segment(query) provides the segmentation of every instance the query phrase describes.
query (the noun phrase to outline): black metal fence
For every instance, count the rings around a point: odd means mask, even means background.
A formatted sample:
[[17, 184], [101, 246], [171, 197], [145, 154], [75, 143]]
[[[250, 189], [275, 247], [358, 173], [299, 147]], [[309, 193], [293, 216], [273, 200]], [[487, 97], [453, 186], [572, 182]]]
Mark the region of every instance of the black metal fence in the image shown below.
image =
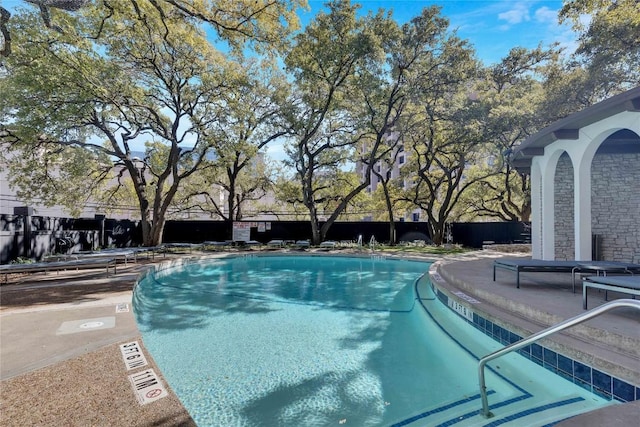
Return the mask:
[[[139, 246], [141, 242], [141, 230], [138, 221], [108, 219], [102, 216], [91, 218], [57, 218], [26, 215], [0, 215], [0, 263], [7, 263], [19, 257], [40, 259], [49, 254], [68, 253], [105, 247], [120, 247]], [[451, 223], [451, 243], [479, 249], [485, 242], [504, 243], [529, 242], [529, 223], [509, 222], [494, 222], [490, 223]], [[164, 243], [182, 242], [191, 243], [232, 240], [232, 224], [227, 221], [167, 221], [164, 230]], [[311, 238], [311, 227], [309, 221], [259, 221], [251, 222], [250, 239], [264, 243], [274, 239], [299, 240]], [[357, 241], [361, 236], [363, 243], [368, 243], [373, 236], [378, 243], [391, 241], [388, 222], [366, 222], [335, 222], [329, 230], [325, 239], [340, 241]], [[395, 241], [430, 240], [426, 222], [397, 222], [395, 226]]]
[[49, 254], [61, 254], [112, 246], [123, 247], [139, 245], [141, 233], [137, 221], [107, 219], [103, 217], [74, 219], [70, 218], [60, 218], [23, 215], [0, 215], [0, 263], [7, 263], [20, 257], [40, 259]]
[[531, 239], [531, 226], [529, 222], [472, 222], [468, 223], [452, 223], [451, 227], [454, 243], [467, 247], [474, 248], [481, 248], [484, 243], [509, 244], [512, 243], [530, 243]]
[[[167, 221], [164, 230], [164, 243], [185, 242], [223, 241], [232, 239], [232, 223], [217, 221]], [[251, 239], [263, 243], [276, 239], [287, 240], [298, 240], [311, 239], [312, 235], [310, 221], [246, 221], [251, 223]], [[327, 233], [326, 240], [347, 241], [357, 241], [361, 235], [364, 242], [369, 242], [372, 236], [379, 242], [391, 241], [388, 222], [366, 222], [334, 222]], [[426, 224], [418, 222], [398, 222], [396, 226], [396, 235], [398, 241], [417, 240], [429, 240]]]

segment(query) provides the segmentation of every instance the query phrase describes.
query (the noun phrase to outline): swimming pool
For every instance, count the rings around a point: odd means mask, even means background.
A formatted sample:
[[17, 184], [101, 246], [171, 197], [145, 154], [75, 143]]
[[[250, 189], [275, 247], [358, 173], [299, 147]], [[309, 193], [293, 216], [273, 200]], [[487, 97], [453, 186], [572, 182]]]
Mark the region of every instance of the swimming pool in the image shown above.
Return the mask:
[[[426, 280], [418, 280], [430, 267], [426, 262], [364, 257], [294, 256], [253, 256], [210, 259], [155, 271], [139, 281], [134, 294], [134, 310], [145, 345], [170, 385], [199, 426], [318, 426], [342, 424], [360, 426], [403, 425], [480, 425], [476, 415], [479, 409], [477, 359], [501, 346], [476, 330], [436, 299]], [[538, 399], [537, 407], [551, 404], [567, 413], [584, 411], [584, 406], [603, 405], [607, 402], [515, 354], [503, 358], [487, 377], [493, 405], [510, 406], [511, 413], [525, 412], [518, 404]], [[514, 425], [535, 425], [522, 414]], [[531, 414], [539, 421], [544, 419], [539, 412]], [[536, 376], [535, 384], [523, 372]]]

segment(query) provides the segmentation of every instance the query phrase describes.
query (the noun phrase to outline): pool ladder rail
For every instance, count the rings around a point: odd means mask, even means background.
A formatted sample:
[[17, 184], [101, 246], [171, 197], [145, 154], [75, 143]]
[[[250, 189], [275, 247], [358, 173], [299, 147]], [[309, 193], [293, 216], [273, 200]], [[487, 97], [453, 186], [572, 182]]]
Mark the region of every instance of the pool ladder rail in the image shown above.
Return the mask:
[[534, 334], [487, 355], [480, 359], [478, 367], [478, 374], [482, 404], [481, 415], [486, 418], [493, 417], [488, 404], [487, 391], [485, 380], [485, 367], [488, 362], [511, 352], [516, 351], [543, 338], [589, 320], [616, 308], [625, 307], [635, 308], [640, 310], [640, 301], [631, 299], [622, 299], [606, 303], [589, 311], [568, 319], [555, 325]]

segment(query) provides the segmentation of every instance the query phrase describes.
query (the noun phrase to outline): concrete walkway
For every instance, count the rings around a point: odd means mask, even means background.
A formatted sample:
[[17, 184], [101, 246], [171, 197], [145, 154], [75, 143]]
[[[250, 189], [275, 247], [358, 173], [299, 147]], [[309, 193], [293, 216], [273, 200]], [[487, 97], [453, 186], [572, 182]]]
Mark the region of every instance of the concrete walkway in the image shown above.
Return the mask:
[[[0, 424], [4, 426], [45, 425], [195, 425], [167, 384], [168, 399], [140, 406], [133, 392], [120, 350], [120, 344], [137, 341], [145, 353], [152, 369], [157, 369], [144, 347], [132, 314], [131, 293], [136, 278], [146, 267], [148, 260], [118, 268], [117, 276], [105, 276], [104, 271], [41, 275], [36, 274], [0, 288], [0, 375], [1, 381]], [[515, 275], [500, 271], [497, 282], [493, 282], [491, 265], [494, 257], [507, 255], [482, 251], [442, 260], [438, 268], [449, 290], [463, 292], [477, 299], [486, 315], [522, 331], [535, 332], [559, 321], [583, 312], [580, 294], [571, 293], [570, 275], [548, 274], [524, 274], [521, 278], [521, 289], [515, 289]], [[631, 310], [621, 310], [593, 320], [575, 331], [555, 337], [551, 345], [589, 359], [597, 366], [614, 370], [614, 374], [640, 385], [640, 314]], [[616, 417], [606, 417], [613, 422], [607, 426], [636, 425], [640, 408], [637, 403], [615, 406]], [[601, 426], [599, 414], [586, 414], [579, 423], [581, 427]], [[596, 292], [590, 297], [590, 308], [603, 303], [603, 295]], [[620, 423], [613, 423], [614, 418], [621, 418]]]

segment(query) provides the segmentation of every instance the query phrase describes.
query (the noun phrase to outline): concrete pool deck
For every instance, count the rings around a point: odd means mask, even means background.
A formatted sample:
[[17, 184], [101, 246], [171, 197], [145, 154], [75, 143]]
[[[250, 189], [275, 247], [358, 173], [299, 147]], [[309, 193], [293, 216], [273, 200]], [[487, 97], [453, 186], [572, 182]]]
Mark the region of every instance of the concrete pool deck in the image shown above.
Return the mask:
[[[103, 271], [32, 275], [0, 288], [0, 424], [4, 426], [47, 425], [84, 426], [89, 425], [190, 426], [195, 424], [166, 383], [168, 397], [143, 405], [138, 403], [128, 376], [138, 371], [127, 371], [119, 345], [135, 341], [144, 347], [131, 310], [131, 291], [136, 278], [153, 261], [143, 260], [118, 268], [117, 275], [105, 276]], [[522, 274], [520, 290], [515, 288], [515, 273], [499, 271], [496, 283], [492, 279], [492, 262], [495, 257], [510, 257], [515, 255], [483, 251], [442, 259], [437, 270], [446, 281], [443, 285], [451, 292], [462, 292], [478, 300], [483, 313], [523, 331], [536, 332], [558, 321], [583, 313], [581, 294], [571, 292], [571, 275], [546, 273]], [[558, 335], [550, 345], [569, 351], [614, 370], [615, 375], [625, 375], [627, 381], [637, 384], [640, 377], [640, 333], [638, 312], [622, 309], [591, 320], [578, 330]], [[640, 414], [640, 405], [635, 402], [605, 409], [568, 420], [559, 425], [588, 427], [602, 425], [602, 417], [606, 417], [608, 426], [635, 425]], [[604, 303], [604, 294], [595, 291], [590, 294], [590, 308]], [[143, 349], [151, 367], [161, 376], [150, 355]], [[620, 297], [610, 293], [610, 299]]]

